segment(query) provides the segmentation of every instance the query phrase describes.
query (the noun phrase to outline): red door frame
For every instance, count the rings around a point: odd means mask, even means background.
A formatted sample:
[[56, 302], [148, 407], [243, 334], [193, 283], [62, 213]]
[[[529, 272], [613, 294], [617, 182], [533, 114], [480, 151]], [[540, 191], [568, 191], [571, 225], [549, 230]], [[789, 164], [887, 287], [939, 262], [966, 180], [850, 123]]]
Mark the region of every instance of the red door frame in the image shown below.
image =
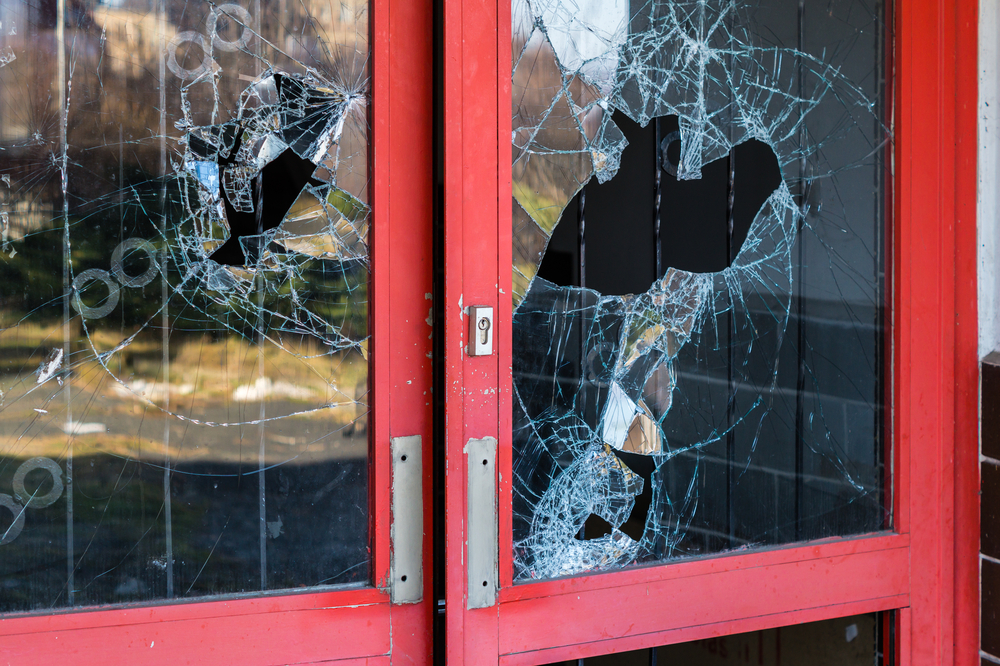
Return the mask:
[[[432, 377], [426, 295], [432, 292], [432, 51], [432, 2], [428, 0], [370, 0], [372, 63], [373, 220], [371, 241], [373, 290], [371, 322], [374, 345], [371, 390], [373, 433], [370, 437], [370, 531], [374, 587], [193, 602], [186, 600], [160, 604], [0, 617], [0, 654], [7, 663], [125, 664], [169, 665], [211, 663], [246, 666], [337, 661], [378, 664], [430, 662], [432, 643], [431, 538], [423, 539], [424, 593], [421, 604], [392, 605], [389, 598], [391, 478], [390, 437], [421, 435], [426, 470], [432, 457], [432, 414], [429, 395]], [[425, 534], [432, 533], [431, 476], [423, 480]]]
[[[976, 233], [977, 2], [973, 0], [898, 0], [895, 4], [895, 181], [892, 268], [893, 531], [601, 574], [513, 586], [511, 556], [511, 229], [510, 0], [444, 0], [445, 320], [447, 426], [446, 431], [446, 627], [448, 664], [539, 664], [894, 608], [899, 664], [978, 664], [978, 547]], [[469, 439], [490, 436], [499, 439], [499, 599], [491, 608], [466, 610], [466, 469], [463, 450]], [[463, 305], [496, 307], [496, 356], [471, 358], [466, 355]]]

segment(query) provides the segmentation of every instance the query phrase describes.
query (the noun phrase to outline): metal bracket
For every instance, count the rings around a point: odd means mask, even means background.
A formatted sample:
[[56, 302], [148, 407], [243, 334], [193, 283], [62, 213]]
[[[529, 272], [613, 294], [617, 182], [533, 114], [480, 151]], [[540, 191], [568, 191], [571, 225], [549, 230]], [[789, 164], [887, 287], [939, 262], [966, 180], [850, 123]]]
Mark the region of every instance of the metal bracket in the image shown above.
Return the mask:
[[469, 318], [469, 333], [467, 349], [470, 356], [490, 356], [493, 352], [493, 340], [494, 322], [493, 307], [471, 306], [468, 309]]
[[466, 448], [468, 473], [467, 484], [468, 605], [468, 609], [485, 608], [495, 605], [498, 585], [498, 533], [496, 467], [497, 441], [493, 436], [480, 439], [469, 439]]
[[421, 601], [423, 589], [422, 570], [423, 532], [422, 457], [421, 436], [394, 437], [391, 441], [392, 466], [391, 583], [391, 600], [393, 604], [414, 603]]

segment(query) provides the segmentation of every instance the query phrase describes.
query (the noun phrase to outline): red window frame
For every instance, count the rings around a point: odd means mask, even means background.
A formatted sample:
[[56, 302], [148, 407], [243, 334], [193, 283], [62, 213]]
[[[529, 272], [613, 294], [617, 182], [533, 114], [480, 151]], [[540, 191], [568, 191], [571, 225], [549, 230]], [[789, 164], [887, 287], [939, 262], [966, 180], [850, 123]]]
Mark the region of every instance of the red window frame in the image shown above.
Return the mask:
[[[232, 663], [244, 666], [335, 661], [376, 664], [430, 662], [432, 623], [431, 538], [423, 539], [424, 593], [421, 604], [391, 605], [389, 596], [391, 472], [390, 437], [421, 435], [426, 470], [431, 459], [432, 415], [429, 394], [432, 377], [425, 294], [432, 293], [432, 87], [432, 4], [430, 0], [368, 0], [371, 20], [373, 196], [371, 329], [374, 344], [371, 389], [372, 430], [369, 447], [370, 527], [373, 585], [329, 591], [196, 601], [180, 600], [162, 603], [62, 611], [56, 613], [0, 616], [0, 655], [12, 664], [41, 659], [46, 663], [96, 664], [117, 663], [141, 664]], [[430, 474], [423, 480], [425, 535], [432, 531]]]
[[[511, 530], [511, 152], [510, 0], [476, 3], [444, 0], [445, 329], [447, 410], [446, 551], [447, 662], [457, 664], [540, 664], [868, 612], [893, 610], [898, 664], [978, 664], [978, 405], [976, 279], [976, 215], [977, 3], [973, 0], [897, 0], [894, 9], [894, 173], [889, 324], [892, 430], [890, 451], [893, 529], [886, 532], [551, 581], [513, 585]], [[499, 440], [499, 592], [496, 606], [466, 610], [467, 496], [463, 448], [469, 439], [490, 436]], [[496, 356], [470, 358], [464, 352], [463, 304], [496, 307]]]

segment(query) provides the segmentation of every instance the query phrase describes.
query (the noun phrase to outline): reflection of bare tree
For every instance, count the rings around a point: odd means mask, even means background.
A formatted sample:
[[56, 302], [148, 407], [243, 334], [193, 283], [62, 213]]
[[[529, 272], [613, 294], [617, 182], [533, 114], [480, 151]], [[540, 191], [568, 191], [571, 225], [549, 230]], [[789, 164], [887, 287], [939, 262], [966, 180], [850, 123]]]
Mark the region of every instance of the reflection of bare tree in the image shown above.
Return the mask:
[[[221, 5], [213, 20], [211, 3], [170, 3], [166, 15], [157, 14], [154, 4], [143, 0], [120, 0], [88, 8], [87, 3], [69, 4], [65, 33], [69, 103], [67, 135], [70, 175], [68, 182], [71, 209], [112, 195], [137, 178], [158, 178], [171, 173], [170, 160], [163, 161], [164, 148], [172, 155], [182, 134], [174, 124], [182, 117], [182, 88], [194, 107], [224, 116], [234, 112], [245, 85], [268, 65], [301, 72], [308, 67], [323, 75], [365, 82], [367, 75], [367, 4], [356, 0], [334, 3], [315, 0], [262, 2], [250, 25], [242, 25], [232, 5]], [[8, 236], [12, 241], [47, 224], [61, 206], [61, 184], [58, 177], [60, 103], [56, 82], [55, 2], [47, 3], [0, 3], [0, 48], [11, 51], [16, 58], [0, 71], [0, 147], [4, 148], [0, 170], [12, 180], [9, 187], [0, 185], [0, 198], [8, 215]], [[366, 118], [353, 118], [345, 132], [347, 153], [356, 155], [344, 185], [366, 197]], [[196, 81], [178, 75], [168, 66], [174, 62], [182, 73], [204, 68], [207, 75]]]
[[550, 232], [557, 222], [563, 208], [593, 173], [593, 164], [582, 130], [587, 115], [600, 114], [601, 108], [584, 108], [596, 101], [598, 95], [578, 76], [565, 81], [551, 46], [540, 33], [536, 33], [516, 65], [513, 73], [514, 175], [514, 193], [519, 202], [545, 231]]
[[514, 243], [513, 287], [515, 303], [519, 303], [538, 267], [545, 247], [566, 206], [593, 174], [596, 156], [591, 154], [587, 142], [593, 139], [604, 110], [595, 103], [599, 97], [596, 90], [579, 76], [566, 77], [560, 68], [552, 48], [541, 32], [536, 32], [528, 42], [515, 33], [514, 53], [522, 53], [514, 66], [512, 81], [513, 103], [513, 162], [512, 171]]

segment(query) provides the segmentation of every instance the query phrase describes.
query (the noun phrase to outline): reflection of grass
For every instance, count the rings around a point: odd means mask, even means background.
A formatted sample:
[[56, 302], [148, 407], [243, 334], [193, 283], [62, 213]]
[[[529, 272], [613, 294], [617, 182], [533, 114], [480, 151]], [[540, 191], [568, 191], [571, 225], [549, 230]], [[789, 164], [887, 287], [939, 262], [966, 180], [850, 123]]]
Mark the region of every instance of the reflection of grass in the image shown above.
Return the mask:
[[512, 272], [512, 289], [515, 306], [519, 305], [523, 300], [526, 295], [531, 282], [537, 271], [537, 266], [523, 262], [515, 262]]
[[565, 207], [589, 179], [593, 168], [588, 155], [576, 153], [537, 155], [524, 153], [513, 164], [513, 181], [512, 185], [514, 197], [545, 233], [551, 235]]
[[62, 346], [63, 333], [61, 324], [51, 325], [42, 325], [29, 322], [23, 322], [15, 326], [11, 325], [15, 322], [4, 321], [3, 313], [0, 313], [0, 372], [14, 372], [31, 356], [42, 349], [42, 357], [47, 354], [49, 349]]
[[293, 337], [282, 339], [280, 347], [270, 341], [258, 346], [240, 338], [229, 337], [219, 341], [197, 340], [187, 341], [176, 347], [171, 359], [171, 383], [191, 383], [197, 375], [199, 391], [232, 391], [234, 381], [252, 381], [260, 375], [261, 366], [265, 377], [320, 391], [332, 385], [348, 390], [352, 397], [355, 387], [367, 378], [367, 363], [357, 352], [328, 353], [328, 349], [311, 340]]
[[[135, 460], [162, 466], [168, 454], [172, 464], [201, 462], [222, 463], [244, 463], [251, 449], [256, 462], [256, 440], [241, 441], [239, 428], [214, 429], [204, 433], [206, 427], [185, 429], [183, 438], [179, 428], [172, 428], [173, 438], [168, 449], [163, 439], [163, 418], [151, 410], [137, 415], [143, 418], [143, 433], [131, 434], [111, 433], [72, 436], [73, 457], [106, 456], [121, 460]], [[323, 460], [365, 458], [368, 443], [364, 432], [356, 430], [349, 437], [336, 420], [338, 410], [323, 410], [317, 413], [288, 417], [294, 423], [283, 422], [282, 432], [307, 433], [297, 437], [272, 433], [265, 427], [265, 461], [269, 466], [295, 460], [310, 463]], [[0, 454], [4, 457], [46, 457], [61, 462], [69, 452], [69, 437], [61, 432], [47, 429], [45, 434], [25, 438], [14, 435], [0, 438]], [[314, 434], [316, 430], [338, 433], [325, 437]], [[103, 418], [106, 414], [91, 414], [91, 418]], [[137, 418], [129, 423], [139, 423]]]
[[[164, 460], [164, 446], [159, 442], [141, 439], [131, 435], [117, 435], [106, 434], [98, 436], [94, 435], [73, 436], [73, 449], [74, 457], [108, 454], [123, 459], [140, 459], [160, 462]], [[0, 438], [0, 448], [5, 456], [47, 457], [56, 460], [63, 460], [68, 452], [68, 437], [62, 433], [55, 435], [33, 436], [28, 443], [20, 442], [14, 437]]]
[[[235, 335], [214, 341], [207, 336], [172, 339], [169, 348], [171, 385], [190, 383], [198, 376], [197, 390], [232, 390], [232, 382], [257, 378], [261, 362], [264, 376], [316, 388], [332, 384], [353, 389], [367, 378], [367, 363], [360, 353], [350, 351], [330, 353], [327, 347], [311, 339], [293, 336], [280, 339], [280, 346], [270, 340], [259, 346]], [[13, 327], [0, 320], [0, 349], [0, 374], [24, 375], [34, 371], [51, 349], [63, 347], [63, 332], [61, 324], [45, 325], [25, 321]], [[129, 345], [105, 360], [109, 368], [123, 370], [123, 379], [159, 381], [162, 371], [162, 339], [158, 331], [138, 335]], [[91, 330], [89, 338], [84, 337], [77, 321], [70, 325], [74, 338], [71, 348], [73, 352], [95, 350], [99, 353], [110, 351], [122, 341], [122, 335], [108, 329]], [[98, 369], [98, 363], [91, 353], [85, 361], [73, 363], [78, 374]]]
[[513, 185], [514, 195], [518, 202], [539, 226], [550, 234], [558, 222], [566, 203], [561, 203], [539, 192], [534, 192], [520, 183], [515, 182]]
[[[310, 441], [339, 430], [364, 432], [367, 409], [368, 362], [358, 351], [329, 352], [328, 348], [315, 340], [293, 336], [281, 340], [282, 347], [268, 340], [259, 345], [235, 336], [213, 341], [210, 336], [184, 337], [171, 341], [169, 348], [169, 372], [165, 372], [161, 340], [154, 332], [144, 333], [129, 345], [100, 362], [86, 339], [74, 339], [71, 381], [75, 405], [73, 420], [111, 423], [145, 425], [142, 432], [120, 440], [108, 433], [93, 440], [97, 449], [123, 455], [137, 455], [129, 447], [142, 446], [146, 455], [160, 445], [139, 442], [153, 433], [151, 422], [166, 418], [157, 408], [169, 396], [170, 410], [199, 421], [246, 421], [255, 418], [262, 399], [272, 417], [307, 410], [306, 414], [282, 418], [267, 427], [286, 438], [301, 430]], [[62, 402], [54, 398], [61, 389], [54, 379], [39, 387], [34, 373], [53, 348], [61, 347], [62, 327], [24, 324], [0, 333], [0, 390], [5, 393], [0, 409], [0, 432], [19, 422], [25, 427], [41, 418], [35, 408], [45, 408], [43, 421], [52, 423], [41, 432], [35, 430], [27, 438], [18, 426], [20, 442], [5, 436], [0, 449], [9, 452], [29, 445], [34, 455], [56, 455], [65, 448], [68, 437], [54, 428], [64, 422]], [[113, 348], [120, 340], [104, 330], [91, 338], [99, 351]], [[85, 448], [90, 439], [76, 435], [73, 440]]]

